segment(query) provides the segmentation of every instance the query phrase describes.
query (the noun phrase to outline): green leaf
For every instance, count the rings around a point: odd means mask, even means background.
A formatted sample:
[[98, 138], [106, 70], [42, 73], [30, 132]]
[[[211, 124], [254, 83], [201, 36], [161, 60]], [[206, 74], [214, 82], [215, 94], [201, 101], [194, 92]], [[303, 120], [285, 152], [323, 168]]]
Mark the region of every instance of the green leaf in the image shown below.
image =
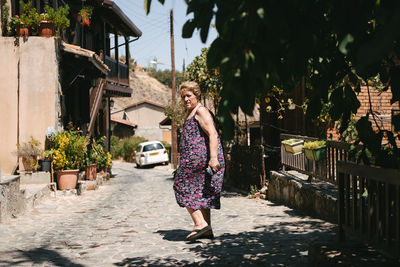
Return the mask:
[[363, 191], [362, 197], [368, 197], [368, 191], [366, 188], [364, 192]]
[[152, 0], [144, 0], [144, 10], [146, 14], [147, 15], [148, 15], [150, 11], [151, 3]]
[[258, 10], [257, 8], [257, 13], [260, 19], [264, 19], [264, 9], [263, 8], [259, 8]]
[[339, 45], [339, 51], [345, 55], [349, 54], [348, 53], [348, 49], [347, 48], [348, 44], [352, 43], [354, 42], [354, 38], [351, 34], [347, 34], [343, 39]]
[[182, 29], [182, 38], [191, 38], [193, 34], [194, 28], [195, 30], [195, 25], [193, 21], [194, 20], [187, 20]]

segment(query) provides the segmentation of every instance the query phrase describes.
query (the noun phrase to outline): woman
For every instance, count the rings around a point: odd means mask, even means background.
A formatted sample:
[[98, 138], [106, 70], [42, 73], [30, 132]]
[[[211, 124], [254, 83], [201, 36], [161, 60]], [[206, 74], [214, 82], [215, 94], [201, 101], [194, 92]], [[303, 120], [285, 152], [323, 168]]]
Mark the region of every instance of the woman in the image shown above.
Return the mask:
[[225, 165], [222, 148], [215, 125], [212, 113], [206, 108], [201, 105], [200, 100], [201, 95], [199, 86], [194, 82], [183, 82], [180, 87], [181, 96], [188, 113], [183, 127], [182, 128], [180, 142], [180, 160], [179, 167], [176, 173], [174, 183], [174, 189], [177, 202], [181, 207], [186, 207], [194, 223], [193, 231], [186, 238], [191, 241], [200, 238], [213, 238], [213, 234], [211, 224], [210, 209], [220, 209], [220, 194], [222, 187]]

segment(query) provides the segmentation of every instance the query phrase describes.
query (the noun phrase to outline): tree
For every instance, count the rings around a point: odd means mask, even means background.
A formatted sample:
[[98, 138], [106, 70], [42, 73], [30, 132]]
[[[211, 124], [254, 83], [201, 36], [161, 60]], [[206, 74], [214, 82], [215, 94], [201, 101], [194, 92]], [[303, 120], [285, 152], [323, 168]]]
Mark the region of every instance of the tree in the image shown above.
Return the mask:
[[[255, 97], [269, 92], [274, 86], [290, 92], [303, 77], [313, 93], [307, 108], [307, 117], [310, 119], [318, 117], [325, 103], [331, 102], [328, 112], [332, 119], [341, 122], [341, 133], [346, 129], [353, 113], [356, 113], [360, 105], [356, 95], [364, 83], [372, 91], [368, 83], [369, 79], [378, 78], [382, 86], [382, 90], [392, 90], [392, 103], [400, 101], [400, 32], [396, 29], [400, 22], [400, 2], [395, 0], [356, 0], [352, 1], [338, 0], [211, 0], [187, 0], [187, 14], [193, 13], [193, 18], [187, 21], [183, 27], [183, 37], [191, 37], [194, 31], [199, 29], [202, 42], [206, 41], [211, 22], [214, 17], [218, 36], [213, 42], [208, 53], [207, 62], [210, 68], [219, 68], [223, 84], [219, 114], [223, 127], [231, 130], [223, 133], [232, 133], [233, 124], [230, 112], [237, 112], [239, 106], [248, 115], [252, 111]], [[400, 150], [395, 142], [399, 140], [400, 122], [400, 115], [393, 116], [394, 132], [383, 130], [375, 123], [378, 130], [374, 131], [369, 116], [376, 116], [372, 108], [355, 124], [359, 135], [355, 143], [362, 143], [375, 157], [375, 164], [400, 168]], [[151, 0], [145, 0], [145, 9], [149, 13]], [[382, 146], [383, 137], [388, 140], [387, 146]]]
[[194, 81], [198, 83], [202, 93], [204, 97], [208, 98], [212, 100], [214, 104], [215, 111], [218, 110], [218, 106], [221, 99], [220, 94], [222, 87], [221, 76], [220, 78], [219, 70], [214, 68], [212, 69], [208, 68], [207, 63], [207, 57], [208, 49], [204, 47], [201, 51], [201, 55], [195, 57], [193, 61], [188, 65], [185, 75], [188, 80]]
[[[165, 85], [171, 88], [172, 86], [172, 75], [171, 70], [165, 69], [167, 70], [156, 70], [153, 68], [146, 69], [150, 75]], [[181, 72], [177, 71], [176, 72], [176, 83], [178, 87], [184, 80], [183, 74]]]

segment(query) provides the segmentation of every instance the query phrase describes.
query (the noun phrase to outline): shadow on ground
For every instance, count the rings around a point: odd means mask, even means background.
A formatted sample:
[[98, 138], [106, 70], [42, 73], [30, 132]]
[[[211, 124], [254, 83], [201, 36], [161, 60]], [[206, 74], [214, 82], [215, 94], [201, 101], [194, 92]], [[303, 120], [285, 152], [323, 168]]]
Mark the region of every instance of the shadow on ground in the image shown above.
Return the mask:
[[42, 266], [62, 266], [79, 267], [83, 267], [83, 265], [77, 264], [70, 261], [69, 259], [64, 257], [56, 251], [48, 249], [45, 247], [40, 247], [42, 248], [37, 248], [29, 250], [18, 250], [6, 252], [1, 252], [4, 253], [11, 254], [13, 260], [11, 261], [0, 260], [0, 266], [13, 266], [30, 264], [33, 266], [39, 265]]
[[[321, 224], [321, 221], [311, 219], [306, 222], [302, 221], [300, 226], [300, 222], [286, 223], [278, 223], [267, 226], [259, 226], [250, 231], [237, 234], [224, 233], [211, 241], [199, 241], [195, 243], [189, 243], [183, 252], [187, 252], [184, 259], [175, 258], [170, 256], [162, 258], [142, 257], [127, 258], [122, 261], [114, 264], [117, 266], [208, 266], [246, 266], [250, 265], [257, 266], [307, 266], [308, 244], [313, 241], [320, 240], [322, 236], [326, 239], [333, 239], [334, 235], [331, 228], [327, 229]], [[166, 240], [173, 242], [184, 240], [189, 231], [181, 230], [162, 230], [157, 232]]]

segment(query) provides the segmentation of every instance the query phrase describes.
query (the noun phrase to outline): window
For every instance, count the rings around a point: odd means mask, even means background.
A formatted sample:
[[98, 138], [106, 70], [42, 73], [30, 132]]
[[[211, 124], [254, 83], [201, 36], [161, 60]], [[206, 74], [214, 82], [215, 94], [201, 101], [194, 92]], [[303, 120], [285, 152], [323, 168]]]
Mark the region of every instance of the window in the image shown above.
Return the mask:
[[159, 143], [155, 143], [153, 144], [145, 145], [143, 148], [143, 152], [145, 152], [155, 150], [163, 149], [163, 146]]

